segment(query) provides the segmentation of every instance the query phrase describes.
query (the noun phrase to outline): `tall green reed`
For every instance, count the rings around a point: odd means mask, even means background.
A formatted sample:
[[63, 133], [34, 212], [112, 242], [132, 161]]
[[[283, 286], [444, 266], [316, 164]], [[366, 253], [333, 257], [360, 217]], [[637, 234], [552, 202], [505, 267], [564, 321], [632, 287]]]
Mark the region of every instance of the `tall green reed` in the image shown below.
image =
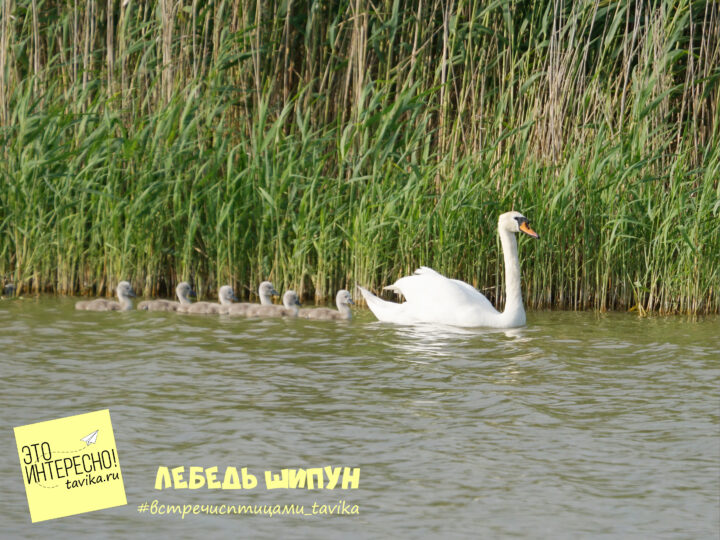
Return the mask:
[[262, 3], [210, 3], [5, 1], [0, 4], [0, 178], [0, 275], [26, 289], [110, 293], [115, 282], [128, 278], [146, 294], [168, 293], [178, 279], [192, 279], [202, 295], [227, 282], [248, 297], [263, 278], [321, 299], [356, 283], [379, 288], [423, 263], [471, 282], [500, 304], [503, 292], [502, 259], [495, 231], [497, 215], [514, 207], [532, 218], [543, 240], [520, 242], [526, 300], [530, 306], [702, 313], [719, 311], [720, 202], [718, 131], [720, 9], [717, 4], [675, 0], [631, 4], [618, 2], [410, 2], [387, 0], [372, 4], [359, 0]]

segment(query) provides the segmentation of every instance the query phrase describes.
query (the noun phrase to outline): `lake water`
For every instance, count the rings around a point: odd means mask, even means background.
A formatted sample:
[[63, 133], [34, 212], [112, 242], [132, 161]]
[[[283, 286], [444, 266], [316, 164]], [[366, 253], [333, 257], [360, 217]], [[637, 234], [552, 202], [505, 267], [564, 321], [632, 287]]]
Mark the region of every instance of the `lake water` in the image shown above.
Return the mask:
[[[0, 523], [3, 537], [101, 538], [105, 537], [246, 538], [514, 538], [718, 538], [720, 530], [720, 318], [639, 318], [635, 315], [553, 312], [528, 314], [528, 327], [511, 331], [462, 330], [403, 327], [377, 323], [368, 311], [358, 310], [354, 321], [325, 323], [296, 320], [258, 320], [156, 313], [76, 313], [73, 299], [29, 298], [0, 301], [0, 366], [4, 449], [0, 456], [3, 487]], [[12, 427], [109, 408], [129, 505], [31, 525]], [[138, 505], [158, 499], [163, 504], [262, 504], [333, 505], [342, 500], [358, 507], [358, 516], [163, 516], [138, 513]], [[255, 490], [154, 490], [158, 466], [247, 467], [261, 482]], [[358, 489], [312, 490], [266, 490], [262, 476], [264, 470], [321, 467], [331, 465], [361, 468]]]

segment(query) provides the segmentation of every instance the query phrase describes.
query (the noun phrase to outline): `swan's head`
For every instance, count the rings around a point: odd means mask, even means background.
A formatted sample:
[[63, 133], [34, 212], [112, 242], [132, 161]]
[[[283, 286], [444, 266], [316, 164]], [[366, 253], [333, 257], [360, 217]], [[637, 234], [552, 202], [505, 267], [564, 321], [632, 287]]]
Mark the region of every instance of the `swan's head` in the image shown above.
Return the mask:
[[238, 301], [231, 286], [225, 285], [220, 288], [218, 294], [219, 300], [221, 304], [226, 305], [231, 303], [234, 301]]
[[534, 238], [539, 238], [539, 236], [530, 226], [529, 220], [522, 214], [516, 211], [510, 211], [499, 216], [498, 224], [498, 228], [507, 230], [507, 231], [515, 233], [522, 232]]
[[279, 296], [279, 292], [276, 291], [273, 285], [270, 281], [263, 281], [259, 287], [259, 295], [261, 298], [265, 297], [269, 298], [272, 296]]
[[186, 282], [180, 282], [176, 288], [176, 292], [177, 296], [180, 301], [186, 300], [190, 297], [195, 297], [195, 293], [190, 285]]
[[296, 292], [292, 290], [288, 290], [283, 296], [283, 303], [284, 307], [291, 309], [295, 307], [301, 305], [298, 296]]
[[351, 295], [349, 291], [345, 290], [339, 290], [336, 296], [336, 305], [339, 307], [345, 305], [355, 305]]
[[132, 288], [130, 283], [126, 281], [121, 281], [118, 285], [116, 289], [117, 296], [121, 299], [123, 298], [134, 297], [136, 296]]

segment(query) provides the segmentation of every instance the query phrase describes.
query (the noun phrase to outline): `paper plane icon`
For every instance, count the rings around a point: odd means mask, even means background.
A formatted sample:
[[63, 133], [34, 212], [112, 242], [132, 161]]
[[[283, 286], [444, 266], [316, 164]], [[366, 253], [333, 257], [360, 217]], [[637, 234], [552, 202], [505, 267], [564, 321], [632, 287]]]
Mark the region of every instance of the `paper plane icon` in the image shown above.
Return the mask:
[[87, 446], [88, 446], [97, 442], [96, 441], [98, 434], [99, 430], [96, 430], [90, 434], [85, 437], [84, 436], [81, 440], [85, 441]]

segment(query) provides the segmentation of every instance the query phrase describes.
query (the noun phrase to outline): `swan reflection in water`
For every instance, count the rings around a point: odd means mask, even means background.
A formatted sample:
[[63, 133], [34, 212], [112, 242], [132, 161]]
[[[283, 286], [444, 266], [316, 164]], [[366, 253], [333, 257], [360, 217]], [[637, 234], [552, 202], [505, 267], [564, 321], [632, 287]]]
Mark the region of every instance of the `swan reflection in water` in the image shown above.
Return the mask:
[[[433, 361], [457, 357], [459, 349], [473, 349], [481, 360], [484, 352], [495, 350], [500, 346], [519, 351], [526, 348], [526, 343], [533, 340], [527, 328], [500, 329], [486, 328], [467, 328], [428, 323], [412, 325], [390, 325], [378, 322], [370, 324], [378, 329], [383, 329], [393, 337], [388, 336], [387, 342], [392, 344], [392, 348], [401, 353], [402, 358], [411, 362], [427, 364]], [[385, 341], [382, 337], [383, 332], [379, 331], [378, 341]], [[466, 351], [459, 355], [466, 356]]]

